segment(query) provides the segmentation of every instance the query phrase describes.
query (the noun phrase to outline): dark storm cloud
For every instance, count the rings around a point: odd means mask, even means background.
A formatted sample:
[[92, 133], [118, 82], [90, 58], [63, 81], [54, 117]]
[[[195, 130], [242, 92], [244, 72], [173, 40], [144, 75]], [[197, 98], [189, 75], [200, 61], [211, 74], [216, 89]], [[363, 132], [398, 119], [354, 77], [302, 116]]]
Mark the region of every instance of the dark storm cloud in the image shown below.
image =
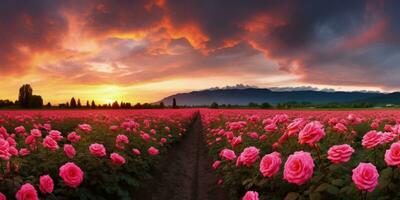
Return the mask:
[[57, 48], [59, 39], [67, 29], [65, 20], [60, 15], [58, 7], [59, 6], [58, 1], [49, 0], [37, 1], [32, 1], [6, 0], [4, 1], [0, 1], [0, 69], [2, 73], [15, 72], [20, 72], [30, 67], [29, 61], [32, 57], [33, 52], [47, 50], [51, 50]]
[[[394, 75], [399, 73], [400, 40], [398, 36], [400, 32], [399, 10], [400, 2], [393, 0], [386, 1], [360, 0], [345, 1], [295, 0], [254, 0], [250, 1], [236, 0], [176, 0], [132, 1], [128, 0], [113, 1], [0, 1], [0, 68], [2, 72], [23, 71], [28, 61], [34, 58], [34, 52], [61, 50], [60, 43], [66, 33], [72, 30], [70, 15], [80, 24], [82, 35], [86, 34], [95, 39], [101, 50], [95, 55], [64, 60], [41, 68], [52, 74], [58, 73], [80, 78], [84, 76], [74, 76], [74, 71], [87, 74], [89, 83], [109, 80], [126, 83], [140, 81], [164, 79], [178, 76], [217, 73], [259, 75], [271, 73], [271, 68], [275, 67], [271, 61], [278, 63], [281, 70], [301, 77], [304, 83], [376, 86], [387, 88], [399, 88], [400, 80]], [[101, 62], [109, 64], [100, 72], [92, 72], [93, 64]], [[267, 61], [260, 62], [262, 54]], [[73, 67], [62, 69], [65, 64]], [[108, 69], [110, 74], [104, 74]]]

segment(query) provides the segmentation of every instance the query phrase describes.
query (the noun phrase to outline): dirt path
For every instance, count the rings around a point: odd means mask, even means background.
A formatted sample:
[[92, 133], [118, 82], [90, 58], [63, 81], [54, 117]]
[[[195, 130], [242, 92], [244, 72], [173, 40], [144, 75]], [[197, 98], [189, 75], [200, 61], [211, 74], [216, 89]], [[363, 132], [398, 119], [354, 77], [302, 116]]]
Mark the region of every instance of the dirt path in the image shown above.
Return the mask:
[[203, 139], [200, 115], [198, 115], [193, 125], [183, 140], [178, 144], [169, 150], [168, 157], [161, 163], [160, 168], [155, 171], [157, 181], [149, 188], [148, 194], [144, 195], [144, 199], [159, 200], [220, 200], [227, 199], [225, 193], [216, 184], [217, 178], [211, 168], [211, 162], [208, 158], [206, 145]]

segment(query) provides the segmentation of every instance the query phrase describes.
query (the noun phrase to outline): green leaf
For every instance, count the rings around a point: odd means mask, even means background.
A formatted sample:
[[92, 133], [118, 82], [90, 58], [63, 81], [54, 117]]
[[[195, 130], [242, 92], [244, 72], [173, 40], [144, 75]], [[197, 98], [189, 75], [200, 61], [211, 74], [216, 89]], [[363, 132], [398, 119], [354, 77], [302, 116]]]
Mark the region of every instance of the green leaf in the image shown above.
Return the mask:
[[327, 190], [330, 186], [331, 185], [327, 183], [323, 183], [317, 187], [315, 191], [318, 192], [322, 192]]
[[332, 185], [331, 185], [327, 188], [326, 192], [327, 192], [331, 194], [336, 195], [338, 194], [340, 190], [336, 187]]
[[391, 182], [390, 182], [388, 186], [388, 187], [391, 191], [396, 192], [398, 191], [398, 189], [397, 185]]
[[342, 179], [335, 179], [331, 181], [332, 185], [339, 186], [337, 187], [342, 187], [344, 184], [344, 180]]
[[388, 196], [382, 196], [377, 199], [378, 200], [388, 200], [391, 198]]
[[300, 196], [299, 193], [293, 192], [289, 192], [291, 193], [288, 193], [284, 199], [285, 200], [295, 200]]
[[388, 187], [388, 186], [390, 182], [389, 180], [383, 179], [384, 180], [380, 180], [378, 186], [379, 189], [382, 189]]
[[381, 178], [384, 179], [390, 179], [393, 173], [393, 171], [391, 167], [386, 167], [388, 168], [383, 169], [380, 173]]
[[315, 193], [311, 193], [310, 196], [310, 200], [321, 200], [322, 198], [321, 194], [317, 192], [313, 192]]

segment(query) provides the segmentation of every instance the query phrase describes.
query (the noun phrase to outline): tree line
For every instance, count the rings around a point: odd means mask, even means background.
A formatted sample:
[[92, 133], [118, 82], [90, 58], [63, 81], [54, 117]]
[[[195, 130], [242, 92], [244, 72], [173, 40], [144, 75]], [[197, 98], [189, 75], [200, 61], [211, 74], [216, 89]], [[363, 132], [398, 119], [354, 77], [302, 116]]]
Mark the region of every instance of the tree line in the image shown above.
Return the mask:
[[[72, 97], [69, 102], [59, 104], [57, 108], [70, 109], [130, 109], [141, 109], [166, 108], [164, 102], [160, 102], [155, 104], [145, 103], [137, 103], [134, 105], [129, 102], [125, 102], [121, 101], [122, 102], [114, 101], [113, 103], [103, 104], [98, 104], [93, 100], [90, 101], [88, 100], [83, 104], [79, 98]], [[28, 84], [24, 84], [24, 85], [20, 87], [19, 91], [18, 100], [14, 101], [8, 100], [0, 100], [0, 108], [19, 108], [17, 107], [26, 108], [55, 108], [49, 101], [45, 106], [43, 102], [43, 98], [39, 95], [34, 95], [32, 87]], [[172, 108], [178, 108], [177, 103], [174, 97], [172, 104]]]
[[138, 103], [134, 105], [133, 106], [130, 102], [126, 102], [120, 101], [122, 102], [114, 101], [113, 103], [103, 104], [97, 104], [93, 99], [90, 103], [87, 100], [85, 105], [81, 105], [81, 101], [78, 97], [77, 101], [73, 96], [70, 101], [65, 103], [59, 104], [60, 109], [61, 108], [66, 108], [77, 109], [82, 108], [89, 109], [87, 108], [94, 109], [102, 109], [100, 108], [107, 109], [143, 109], [160, 108], [164, 108], [166, 107], [163, 102], [158, 103], [160, 104], [156, 104], [142, 103], [144, 104]]

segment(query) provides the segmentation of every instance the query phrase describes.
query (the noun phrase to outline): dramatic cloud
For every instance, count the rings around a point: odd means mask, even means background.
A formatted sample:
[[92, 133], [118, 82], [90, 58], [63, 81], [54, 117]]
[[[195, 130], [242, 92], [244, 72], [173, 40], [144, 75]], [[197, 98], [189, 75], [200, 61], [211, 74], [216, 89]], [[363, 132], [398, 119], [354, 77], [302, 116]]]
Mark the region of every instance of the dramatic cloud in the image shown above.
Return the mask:
[[[87, 92], [97, 86], [121, 87], [125, 94], [133, 87], [145, 87], [150, 84], [162, 84], [170, 90], [172, 85], [177, 87], [175, 91], [192, 90], [193, 84], [175, 85], [179, 79], [196, 82], [208, 80], [208, 85], [223, 86], [224, 81], [228, 84], [244, 83], [261, 87], [270, 86], [296, 87], [300, 85], [309, 85], [320, 88], [334, 86], [337, 90], [339, 85], [346, 89], [371, 89], [394, 90], [400, 89], [400, 80], [397, 76], [400, 72], [400, 29], [399, 14], [400, 2], [393, 0], [355, 0], [346, 2], [310, 0], [306, 1], [284, 0], [280, 1], [264, 0], [243, 1], [239, 0], [204, 0], [200, 1], [188, 0], [131, 0], [109, 1], [45, 0], [40, 1], [18, 0], [0, 1], [0, 69], [2, 78], [0, 83], [5, 88], [14, 90], [21, 83], [34, 83], [51, 97], [54, 87], [48, 86], [49, 82], [60, 82], [72, 91], [65, 95], [73, 95], [72, 90], [77, 88]], [[0, 93], [5, 97], [11, 93]]]

